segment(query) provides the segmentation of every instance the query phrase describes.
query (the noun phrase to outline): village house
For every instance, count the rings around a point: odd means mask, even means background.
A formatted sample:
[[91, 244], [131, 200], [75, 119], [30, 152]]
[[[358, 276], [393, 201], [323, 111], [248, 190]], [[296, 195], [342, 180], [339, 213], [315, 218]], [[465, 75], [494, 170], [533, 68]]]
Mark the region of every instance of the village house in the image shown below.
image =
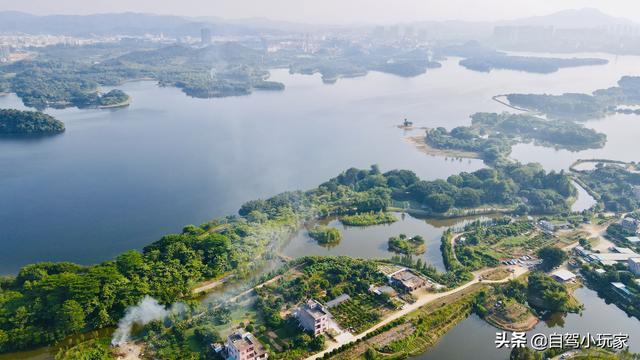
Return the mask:
[[227, 337], [226, 346], [226, 360], [259, 360], [268, 358], [268, 354], [262, 344], [250, 333], [246, 332], [237, 331]]
[[629, 269], [634, 275], [639, 276], [640, 276], [640, 257], [635, 257], [633, 258], [629, 258], [628, 261], [628, 265]]
[[623, 229], [634, 234], [638, 232], [638, 228], [640, 227], [640, 221], [637, 220], [632, 218], [625, 218], [621, 221], [621, 225]]
[[544, 230], [550, 232], [554, 232], [555, 230], [555, 226], [554, 224], [550, 222], [545, 220], [541, 220], [540, 222], [539, 220], [539, 226]]
[[301, 327], [307, 331], [313, 333], [314, 336], [318, 336], [326, 331], [328, 327], [329, 317], [328, 311], [318, 302], [312, 299], [310, 299], [298, 308], [295, 316], [298, 320]]
[[409, 269], [403, 269], [393, 273], [388, 276], [390, 284], [399, 287], [408, 292], [411, 292], [426, 286], [430, 283], [426, 279]]
[[618, 282], [612, 282], [611, 284], [612, 288], [616, 294], [617, 293], [620, 296], [625, 299], [628, 299], [632, 297], [632, 293], [628, 290], [625, 284]]

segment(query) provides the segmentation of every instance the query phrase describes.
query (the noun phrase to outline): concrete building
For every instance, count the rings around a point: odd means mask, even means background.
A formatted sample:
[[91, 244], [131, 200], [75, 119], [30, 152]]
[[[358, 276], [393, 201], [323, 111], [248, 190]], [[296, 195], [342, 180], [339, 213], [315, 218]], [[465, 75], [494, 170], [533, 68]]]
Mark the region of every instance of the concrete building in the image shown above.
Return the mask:
[[5, 62], [9, 61], [11, 51], [9, 46], [0, 45], [0, 62]]
[[593, 254], [589, 255], [589, 258], [593, 258], [595, 262], [598, 262], [603, 265], [614, 265], [618, 262], [627, 262], [631, 258], [635, 258], [640, 257], [640, 255], [633, 253], [602, 253], [600, 254]]
[[298, 320], [301, 327], [307, 331], [311, 332], [314, 336], [318, 336], [327, 330], [329, 319], [329, 313], [320, 303], [312, 299], [310, 299], [299, 308], [296, 313], [296, 317]]
[[629, 258], [627, 261], [629, 269], [634, 275], [639, 276], [640, 276], [640, 257], [637, 257], [633, 258]]
[[227, 360], [252, 360], [267, 359], [268, 355], [263, 345], [258, 341], [255, 338], [251, 333], [242, 333], [241, 331], [237, 331], [227, 337], [226, 347], [225, 351]]
[[573, 251], [575, 251], [573, 252], [579, 256], [586, 257], [591, 253], [591, 252], [585, 249], [584, 247], [580, 246], [576, 246]]
[[628, 300], [631, 296], [632, 298], [632, 293], [628, 290], [625, 284], [618, 282], [612, 282], [611, 284], [614, 291], [615, 292], [620, 296]]
[[389, 281], [391, 284], [399, 287], [406, 291], [410, 292], [426, 286], [429, 282], [424, 278], [413, 271], [409, 269], [403, 269], [394, 273], [389, 276]]
[[635, 252], [631, 249], [630, 248], [614, 246], [610, 250], [613, 252], [623, 254], [635, 254]]
[[635, 244], [640, 243], [640, 237], [636, 236], [632, 236], [634, 237], [627, 237], [626, 240], [633, 244]]
[[561, 283], [564, 283], [569, 282], [575, 279], [576, 277], [577, 276], [573, 273], [565, 269], [560, 269], [555, 271], [551, 274], [551, 275], [555, 280]]
[[212, 43], [212, 37], [211, 30], [207, 28], [202, 28], [201, 31], [201, 43], [204, 45], [208, 45]]
[[554, 232], [555, 230], [555, 226], [554, 224], [550, 222], [545, 220], [541, 220], [540, 222], [539, 220], [539, 226], [544, 230], [550, 232]]

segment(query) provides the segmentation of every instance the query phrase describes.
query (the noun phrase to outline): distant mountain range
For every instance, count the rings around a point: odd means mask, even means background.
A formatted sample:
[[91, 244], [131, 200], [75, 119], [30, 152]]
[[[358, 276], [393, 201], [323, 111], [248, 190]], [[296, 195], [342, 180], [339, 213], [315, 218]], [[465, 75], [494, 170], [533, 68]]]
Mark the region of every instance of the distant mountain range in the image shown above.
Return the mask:
[[[141, 35], [146, 33], [163, 34], [170, 36], [198, 36], [203, 27], [211, 28], [213, 35], [241, 35], [274, 34], [286, 32], [312, 32], [319, 29], [327, 29], [332, 27], [279, 21], [260, 18], [229, 20], [212, 17], [186, 17], [167, 15], [157, 15], [141, 13], [117, 13], [86, 15], [58, 15], [38, 16], [21, 12], [5, 11], [0, 13], [0, 32], [11, 32], [32, 34], [97, 35], [109, 35], [118, 34]], [[496, 25], [518, 25], [551, 26], [558, 28], [589, 28], [607, 26], [638, 26], [638, 24], [628, 19], [612, 17], [595, 9], [587, 8], [575, 10], [566, 10], [547, 15], [506, 21], [493, 22], [435, 21], [416, 22], [408, 25], [425, 27], [446, 33], [455, 33], [466, 35], [486, 33]]]
[[517, 20], [502, 22], [506, 25], [552, 26], [556, 28], [592, 28], [614, 26], [639, 26], [639, 24], [631, 20], [624, 18], [610, 16], [594, 8], [584, 8], [582, 9], [573, 9], [565, 10], [543, 16], [539, 16], [517, 19]]
[[247, 35], [263, 33], [279, 32], [287, 27], [287, 23], [257, 21], [253, 24], [250, 20], [244, 21], [228, 21], [212, 18], [194, 18], [166, 15], [159, 15], [140, 13], [117, 13], [86, 15], [58, 15], [38, 16], [20, 12], [6, 11], [0, 13], [0, 32], [12, 32], [32, 34], [87, 35], [112, 35], [116, 34], [141, 35], [148, 33], [182, 36], [188, 35], [199, 36], [201, 29], [205, 27], [210, 28], [215, 35]]

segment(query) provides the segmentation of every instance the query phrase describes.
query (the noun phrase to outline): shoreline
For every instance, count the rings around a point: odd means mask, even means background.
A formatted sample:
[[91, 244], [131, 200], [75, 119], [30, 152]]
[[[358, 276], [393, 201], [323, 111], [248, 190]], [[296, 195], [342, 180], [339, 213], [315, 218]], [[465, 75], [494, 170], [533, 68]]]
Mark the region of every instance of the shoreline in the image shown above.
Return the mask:
[[480, 154], [472, 152], [456, 150], [450, 150], [438, 149], [434, 148], [427, 144], [422, 135], [420, 136], [405, 136], [404, 140], [415, 146], [417, 150], [425, 154], [433, 156], [449, 157], [456, 158], [477, 159], [481, 159]]
[[502, 94], [498, 95], [493, 95], [492, 100], [497, 102], [512, 109], [529, 113], [534, 113], [535, 115], [535, 112], [531, 111], [531, 110], [523, 108], [510, 104], [510, 102], [501, 99], [501, 98], [505, 98], [508, 96], [505, 94]]
[[130, 105], [132, 101], [132, 97], [130, 95], [129, 98], [125, 101], [116, 104], [108, 105], [104, 105], [98, 106], [98, 109], [111, 109], [122, 108], [126, 107]]

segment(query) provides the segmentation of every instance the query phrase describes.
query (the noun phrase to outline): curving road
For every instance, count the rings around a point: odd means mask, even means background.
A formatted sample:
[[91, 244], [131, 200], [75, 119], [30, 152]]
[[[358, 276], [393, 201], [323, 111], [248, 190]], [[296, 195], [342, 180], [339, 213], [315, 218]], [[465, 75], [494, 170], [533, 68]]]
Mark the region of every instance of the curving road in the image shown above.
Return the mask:
[[363, 338], [370, 333], [384, 326], [393, 321], [406, 315], [431, 302], [452, 294], [456, 293], [478, 283], [503, 283], [520, 276], [528, 272], [528, 268], [520, 266], [509, 266], [515, 271], [508, 277], [501, 280], [481, 280], [481, 276], [488, 272], [496, 269], [494, 268], [481, 270], [474, 272], [474, 278], [470, 281], [461, 286], [446, 292], [438, 293], [430, 293], [424, 294], [417, 299], [417, 301], [390, 315], [369, 329], [359, 334], [344, 340], [332, 343], [328, 348], [321, 352], [308, 357], [307, 360], [322, 358], [326, 354], [346, 344], [357, 340]]

